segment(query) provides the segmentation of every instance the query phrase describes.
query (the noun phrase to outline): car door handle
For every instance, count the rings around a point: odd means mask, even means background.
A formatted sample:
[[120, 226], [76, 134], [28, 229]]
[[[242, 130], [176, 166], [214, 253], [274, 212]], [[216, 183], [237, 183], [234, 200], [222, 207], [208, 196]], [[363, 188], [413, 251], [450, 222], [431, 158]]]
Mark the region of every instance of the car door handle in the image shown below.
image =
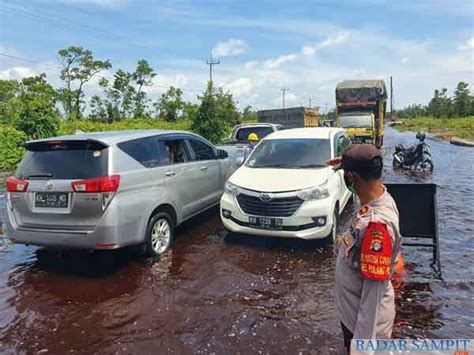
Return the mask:
[[208, 167], [207, 166], [203, 166], [199, 168], [201, 169], [200, 170], [204, 171], [208, 169]]
[[173, 171], [167, 171], [165, 174], [165, 176], [169, 177], [174, 176], [177, 174]]

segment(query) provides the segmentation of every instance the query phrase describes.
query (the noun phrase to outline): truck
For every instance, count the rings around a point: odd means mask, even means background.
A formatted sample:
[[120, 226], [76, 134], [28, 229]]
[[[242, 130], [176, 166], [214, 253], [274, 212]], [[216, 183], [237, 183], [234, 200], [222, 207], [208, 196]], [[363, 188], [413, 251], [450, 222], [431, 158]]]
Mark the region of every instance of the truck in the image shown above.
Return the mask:
[[386, 113], [387, 92], [384, 80], [346, 80], [337, 84], [335, 92], [336, 96], [336, 126], [346, 129], [353, 143], [368, 143], [373, 144], [380, 148], [383, 144], [384, 124]]
[[288, 129], [306, 127], [319, 127], [318, 108], [298, 107], [294, 107], [292, 108], [261, 110], [257, 112], [257, 118], [258, 122], [267, 123], [280, 124]]

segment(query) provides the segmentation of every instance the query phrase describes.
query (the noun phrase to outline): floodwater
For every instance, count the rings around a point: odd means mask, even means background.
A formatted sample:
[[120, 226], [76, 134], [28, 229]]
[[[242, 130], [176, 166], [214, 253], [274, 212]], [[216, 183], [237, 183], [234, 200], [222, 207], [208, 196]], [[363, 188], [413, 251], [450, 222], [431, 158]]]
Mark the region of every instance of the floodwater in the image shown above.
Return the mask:
[[[341, 335], [333, 304], [334, 256], [332, 246], [323, 242], [309, 242], [229, 235], [223, 230], [216, 209], [194, 219], [179, 229], [173, 248], [159, 260], [143, 260], [132, 249], [113, 253], [65, 253], [61, 255], [38, 248], [11, 244], [0, 236], [0, 351], [7, 353], [145, 353], [163, 354], [215, 353], [219, 354], [288, 353], [319, 354], [338, 353], [341, 349]], [[438, 186], [438, 210], [441, 247], [442, 279], [437, 278], [430, 266], [431, 251], [424, 249], [405, 248], [406, 270], [397, 298], [395, 337], [472, 338], [474, 327], [474, 279], [472, 262], [474, 258], [474, 219], [472, 174], [474, 170], [474, 150], [430, 140], [435, 167], [433, 175], [421, 179], [402, 172], [392, 172], [391, 153], [395, 144], [401, 142], [407, 144], [414, 141], [414, 133], [403, 133], [387, 128], [385, 146], [386, 182], [435, 182]], [[342, 218], [341, 232], [347, 225], [354, 207], [349, 206]], [[0, 198], [0, 210], [4, 205], [4, 198]]]

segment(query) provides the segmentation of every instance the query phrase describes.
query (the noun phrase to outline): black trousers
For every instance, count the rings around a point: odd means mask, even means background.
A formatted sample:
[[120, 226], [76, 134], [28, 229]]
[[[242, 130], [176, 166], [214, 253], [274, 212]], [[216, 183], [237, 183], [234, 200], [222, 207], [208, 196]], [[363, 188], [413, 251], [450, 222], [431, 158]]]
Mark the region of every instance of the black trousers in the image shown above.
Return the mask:
[[353, 333], [349, 331], [349, 329], [341, 322], [342, 332], [343, 330], [344, 343], [344, 347], [348, 350], [348, 354], [351, 345], [351, 341], [353, 337]]

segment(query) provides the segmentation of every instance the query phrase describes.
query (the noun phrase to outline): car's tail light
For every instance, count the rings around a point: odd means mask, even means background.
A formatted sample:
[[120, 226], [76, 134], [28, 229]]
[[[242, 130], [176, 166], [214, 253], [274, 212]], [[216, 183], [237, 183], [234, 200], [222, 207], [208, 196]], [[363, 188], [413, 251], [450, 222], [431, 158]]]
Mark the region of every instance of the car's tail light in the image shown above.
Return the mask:
[[73, 191], [79, 193], [105, 192], [117, 192], [120, 182], [120, 175], [113, 175], [111, 176], [106, 176], [94, 178], [83, 180], [73, 181], [71, 184]]
[[13, 176], [6, 179], [6, 190], [10, 192], [26, 192], [29, 182], [26, 180], [19, 179]]

